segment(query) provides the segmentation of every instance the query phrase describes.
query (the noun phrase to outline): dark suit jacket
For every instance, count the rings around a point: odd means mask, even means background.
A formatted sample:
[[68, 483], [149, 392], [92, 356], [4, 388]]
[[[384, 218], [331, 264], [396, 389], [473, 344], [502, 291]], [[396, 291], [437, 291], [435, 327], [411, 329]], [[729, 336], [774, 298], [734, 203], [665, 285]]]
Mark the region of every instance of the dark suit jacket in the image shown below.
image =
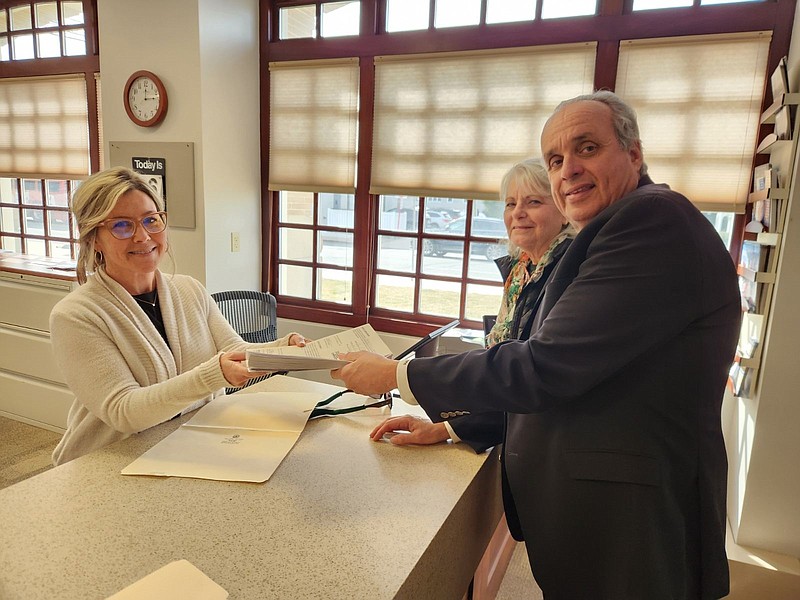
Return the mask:
[[443, 420], [449, 411], [485, 412], [499, 409], [510, 413], [504, 446], [504, 481], [513, 495], [505, 506], [511, 523], [517, 515], [534, 574], [547, 599], [628, 599], [719, 598], [729, 591], [725, 543], [726, 458], [720, 423], [721, 400], [740, 325], [740, 303], [734, 266], [713, 226], [682, 196], [643, 178], [638, 189], [605, 209], [578, 234], [547, 284], [530, 339], [500, 344], [491, 349], [412, 361], [407, 368], [411, 390], [433, 420]]
[[[566, 239], [555, 248], [551, 256], [551, 262], [545, 267], [539, 280], [529, 282], [521, 291], [514, 308], [514, 316], [510, 333], [513, 339], [528, 338], [535, 316], [542, 298], [545, 285], [560, 260], [571, 243], [571, 239]], [[457, 436], [477, 452], [482, 452], [502, 442], [505, 426], [505, 412], [496, 411], [451, 418], [449, 422]], [[509, 256], [504, 256], [495, 260], [504, 281], [508, 279], [514, 260]]]

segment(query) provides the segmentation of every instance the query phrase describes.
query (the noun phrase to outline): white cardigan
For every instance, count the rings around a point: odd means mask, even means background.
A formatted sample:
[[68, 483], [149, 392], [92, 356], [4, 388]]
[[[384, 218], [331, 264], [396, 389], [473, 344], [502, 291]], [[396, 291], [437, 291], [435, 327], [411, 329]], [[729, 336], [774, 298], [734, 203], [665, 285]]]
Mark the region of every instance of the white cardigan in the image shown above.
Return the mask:
[[[219, 362], [220, 353], [261, 346], [245, 343], [229, 324], [203, 286], [193, 278], [183, 275], [166, 276], [156, 271], [158, 297], [169, 346], [131, 295], [101, 268], [84, 285], [70, 293], [55, 306], [50, 316], [51, 339], [57, 363], [75, 397], [69, 412], [67, 430], [53, 453], [54, 464], [61, 464], [170, 419], [178, 414], [198, 407], [220, 394], [227, 384]], [[287, 345], [290, 335], [265, 345]]]

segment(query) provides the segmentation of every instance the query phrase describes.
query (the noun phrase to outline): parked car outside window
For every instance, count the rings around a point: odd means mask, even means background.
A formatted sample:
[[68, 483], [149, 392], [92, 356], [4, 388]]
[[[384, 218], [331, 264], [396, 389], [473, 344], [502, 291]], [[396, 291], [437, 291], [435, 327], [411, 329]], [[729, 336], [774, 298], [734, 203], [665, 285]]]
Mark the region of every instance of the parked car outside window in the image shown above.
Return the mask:
[[[490, 238], [485, 241], [475, 241], [469, 242], [471, 254], [484, 255], [487, 259], [493, 260], [508, 253], [506, 243], [500, 241], [505, 239], [507, 234], [503, 220], [489, 217], [474, 217], [472, 221], [471, 234], [473, 238]], [[466, 219], [462, 217], [454, 220], [447, 225], [441, 233], [442, 236], [453, 236], [461, 239], [427, 238], [423, 239], [423, 256], [443, 256], [449, 253], [463, 254], [465, 241]]]

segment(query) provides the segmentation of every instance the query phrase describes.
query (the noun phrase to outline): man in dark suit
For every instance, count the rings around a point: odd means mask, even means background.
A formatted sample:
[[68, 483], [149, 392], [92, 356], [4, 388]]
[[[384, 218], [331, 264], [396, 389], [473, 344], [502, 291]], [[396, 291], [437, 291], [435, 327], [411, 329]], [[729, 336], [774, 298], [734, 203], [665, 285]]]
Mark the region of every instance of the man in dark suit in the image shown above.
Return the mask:
[[524, 538], [533, 572], [547, 600], [590, 598], [594, 600], [720, 598], [729, 592], [725, 545], [726, 457], [720, 423], [721, 400], [740, 324], [740, 303], [733, 263], [713, 227], [686, 198], [647, 177], [634, 111], [611, 92], [599, 92], [561, 103], [542, 132], [542, 149], [556, 203], [579, 232], [549, 281], [529, 340], [502, 343], [490, 349], [399, 363], [361, 352], [345, 356], [354, 361], [333, 374], [359, 393], [379, 393], [398, 386], [405, 401], [417, 401], [434, 421], [499, 409], [508, 413], [503, 456], [507, 514]]

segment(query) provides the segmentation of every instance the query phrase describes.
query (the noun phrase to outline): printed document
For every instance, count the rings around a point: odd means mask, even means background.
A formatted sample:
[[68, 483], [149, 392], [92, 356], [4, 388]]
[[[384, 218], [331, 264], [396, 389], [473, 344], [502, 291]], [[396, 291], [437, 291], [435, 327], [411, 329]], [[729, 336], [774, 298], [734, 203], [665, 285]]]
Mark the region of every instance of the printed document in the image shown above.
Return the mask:
[[268, 480], [297, 441], [305, 426], [311, 410], [324, 395], [316, 392], [268, 391], [264, 392], [240, 393], [215, 399], [199, 410], [196, 415], [125, 468], [121, 474], [133, 475], [173, 476], [230, 481], [262, 482]]
[[380, 354], [384, 356], [391, 356], [391, 351], [370, 325], [366, 324], [361, 326], [310, 342], [304, 347], [289, 346], [273, 347], [261, 350], [247, 350], [246, 355], [248, 369], [252, 371], [292, 371], [326, 369], [336, 369], [348, 363], [338, 358], [339, 353], [358, 351], [366, 351]]

